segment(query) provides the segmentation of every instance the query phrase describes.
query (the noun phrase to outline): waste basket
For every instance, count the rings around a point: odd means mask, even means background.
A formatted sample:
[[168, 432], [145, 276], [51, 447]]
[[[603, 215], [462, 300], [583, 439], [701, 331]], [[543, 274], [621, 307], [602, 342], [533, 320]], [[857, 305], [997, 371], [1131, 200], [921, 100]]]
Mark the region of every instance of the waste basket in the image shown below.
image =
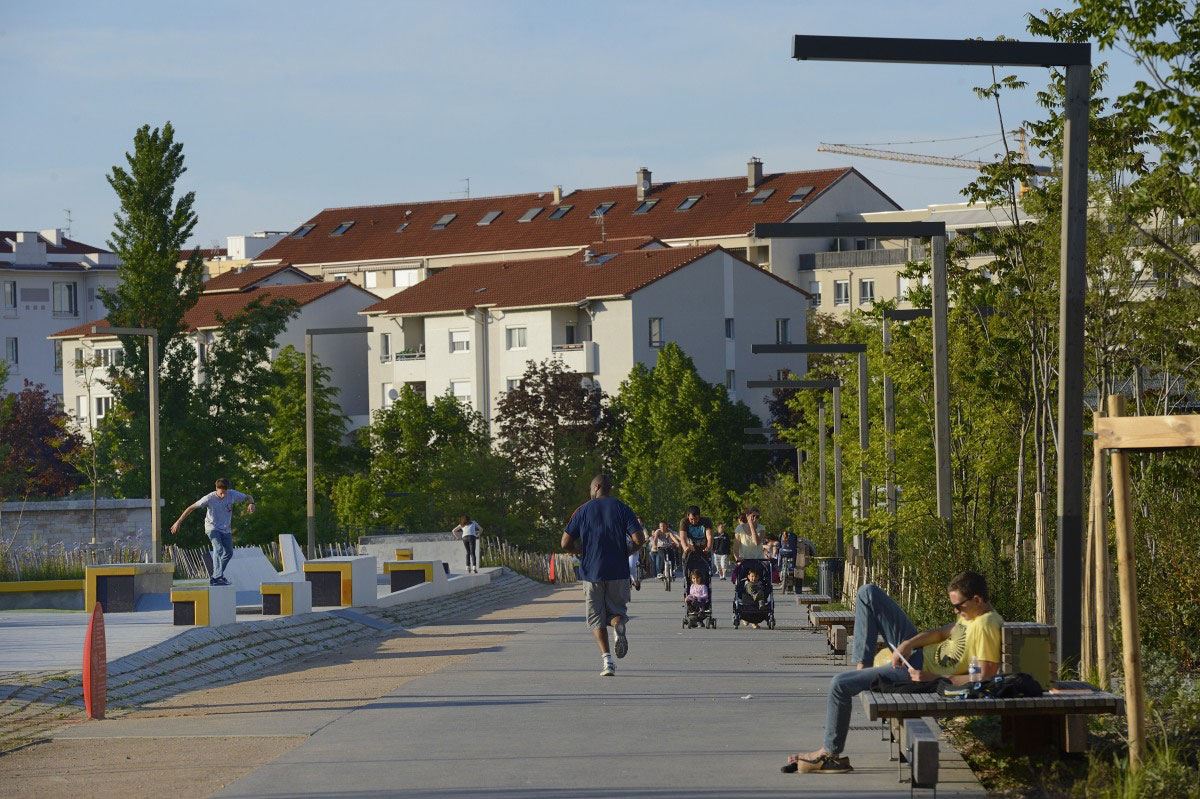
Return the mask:
[[827, 557], [818, 559], [818, 593], [829, 596], [833, 602], [839, 601], [841, 594], [841, 586], [844, 568], [844, 558]]

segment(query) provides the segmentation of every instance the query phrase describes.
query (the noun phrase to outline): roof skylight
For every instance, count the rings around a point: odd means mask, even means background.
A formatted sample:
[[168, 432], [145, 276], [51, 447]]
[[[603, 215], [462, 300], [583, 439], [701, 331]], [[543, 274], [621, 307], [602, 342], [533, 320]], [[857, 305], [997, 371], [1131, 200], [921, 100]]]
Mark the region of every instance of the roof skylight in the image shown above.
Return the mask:
[[764, 189], [758, 192], [749, 202], [750, 205], [761, 205], [775, 193], [775, 189], [771, 188], [767, 189]]
[[799, 186], [796, 190], [789, 198], [788, 201], [794, 203], [803, 201], [812, 191], [814, 187], [810, 186]]
[[573, 205], [562, 205], [558, 207], [549, 215], [548, 219], [553, 220], [561, 219], [573, 209]]
[[659, 199], [648, 199], [641, 203], [634, 211], [634, 215], [647, 214], [659, 201]]
[[489, 225], [497, 219], [502, 213], [502, 211], [493, 210], [488, 212], [477, 222], [477, 226], [485, 226]]
[[701, 198], [701, 195], [692, 195], [683, 200], [675, 209], [677, 211], [685, 211], [689, 210], [697, 204]]
[[311, 230], [315, 228], [316, 224], [306, 224], [297, 229], [291, 236], [292, 239], [300, 239], [307, 235]]
[[448, 213], [439, 218], [435, 224], [433, 225], [431, 229], [436, 230], [440, 230], [445, 228], [456, 218], [457, 214], [453, 213]]
[[339, 224], [330, 234], [330, 236], [338, 236], [342, 235], [350, 229], [355, 223], [353, 220]]
[[589, 216], [593, 218], [603, 217], [615, 204], [615, 202], [605, 202], [597, 206]]
[[531, 221], [540, 214], [543, 208], [539, 207], [532, 207], [517, 221], [520, 223], [526, 223]]
[[401, 224], [396, 230], [395, 232], [398, 233], [402, 232], [408, 227], [410, 223], [406, 221]]

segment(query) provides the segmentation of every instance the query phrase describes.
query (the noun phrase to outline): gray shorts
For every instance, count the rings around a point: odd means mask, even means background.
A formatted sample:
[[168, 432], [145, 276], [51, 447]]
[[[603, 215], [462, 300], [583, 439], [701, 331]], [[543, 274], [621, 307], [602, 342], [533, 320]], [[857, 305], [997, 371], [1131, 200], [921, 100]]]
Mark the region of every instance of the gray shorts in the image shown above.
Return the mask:
[[600, 582], [583, 582], [586, 619], [589, 627], [594, 629], [607, 627], [614, 616], [628, 618], [627, 605], [630, 598], [630, 580], [624, 579]]

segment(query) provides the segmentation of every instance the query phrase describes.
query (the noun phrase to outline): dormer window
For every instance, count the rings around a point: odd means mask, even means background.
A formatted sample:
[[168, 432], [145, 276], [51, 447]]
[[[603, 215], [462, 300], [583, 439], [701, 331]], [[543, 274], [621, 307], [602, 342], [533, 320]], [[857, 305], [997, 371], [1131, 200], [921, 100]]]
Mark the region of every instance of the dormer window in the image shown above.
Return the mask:
[[764, 189], [758, 192], [749, 202], [750, 205], [761, 205], [775, 193], [775, 189]]
[[344, 222], [338, 225], [330, 234], [330, 236], [340, 236], [347, 232], [355, 223], [353, 220], [348, 222]]
[[551, 220], [556, 220], [564, 217], [573, 209], [573, 205], [558, 206], [550, 215], [547, 219]]
[[603, 217], [615, 204], [615, 202], [605, 202], [598, 205], [590, 215], [590, 217], [595, 218]]
[[531, 221], [540, 214], [543, 208], [539, 207], [533, 207], [526, 211], [524, 215], [517, 221], [520, 223], [526, 223]]
[[799, 186], [787, 201], [791, 203], [801, 202], [810, 194], [813, 189], [813, 186]]
[[689, 210], [697, 204], [701, 198], [701, 195], [694, 195], [686, 198], [674, 209], [678, 212]]
[[316, 224], [306, 224], [297, 229], [291, 236], [292, 239], [301, 239], [304, 237], [315, 228]]
[[634, 211], [634, 215], [639, 215], [648, 213], [653, 207], [658, 204], [659, 199], [648, 199], [641, 203]]
[[488, 226], [498, 218], [502, 213], [502, 211], [494, 211], [496, 210], [487, 212], [477, 223], [477, 226]]
[[445, 228], [456, 218], [457, 214], [452, 213], [448, 213], [439, 218], [432, 227], [433, 230], [440, 230]]

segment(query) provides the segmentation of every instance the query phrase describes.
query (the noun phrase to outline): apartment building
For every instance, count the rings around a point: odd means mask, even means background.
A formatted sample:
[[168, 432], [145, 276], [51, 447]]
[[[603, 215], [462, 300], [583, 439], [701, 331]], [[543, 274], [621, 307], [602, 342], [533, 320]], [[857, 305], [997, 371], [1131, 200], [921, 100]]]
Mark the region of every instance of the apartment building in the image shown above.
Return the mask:
[[666, 247], [661, 240], [646, 238], [599, 243], [563, 256], [452, 266], [363, 310], [374, 330], [369, 336], [368, 364], [371, 411], [388, 406], [403, 386], [410, 385], [430, 397], [448, 392], [473, 406], [493, 424], [497, 397], [517, 386], [528, 362], [556, 358], [588, 384], [614, 394], [636, 362], [652, 367], [664, 342], [676, 341], [693, 360], [705, 381], [725, 385], [733, 397], [743, 400], [764, 420], [770, 418], [764, 402], [771, 391], [744, 387], [749, 379], [775, 379], [785, 370], [801, 374], [807, 369], [803, 355], [752, 355], [753, 343], [803, 343], [809, 296], [802, 290], [719, 245]]
[[0, 356], [9, 366], [8, 382], [0, 386], [0, 391], [18, 392], [27, 381], [44, 385], [61, 400], [63, 354], [60, 343], [46, 338], [66, 326], [98, 319], [106, 312], [97, 295], [98, 287], [115, 288], [118, 260], [114, 253], [66, 237], [60, 228], [39, 231], [0, 231], [0, 340], [3, 344]]
[[[833, 240], [828, 250], [800, 255], [799, 284], [814, 296], [814, 309], [826, 313], [844, 313], [856, 310], [869, 310], [877, 301], [898, 300], [898, 307], [912, 307], [904, 298], [913, 286], [901, 274], [908, 261], [928, 260], [928, 245], [919, 240], [890, 240], [860, 238]], [[935, 204], [922, 209], [862, 213], [850, 212], [837, 215], [839, 222], [945, 222], [949, 241], [982, 229], [1005, 228], [1014, 224], [1010, 209], [968, 203]], [[993, 256], [977, 255], [968, 260], [969, 267], [985, 268]], [[1021, 211], [1018, 217], [1022, 222], [1030, 221]]]
[[854, 168], [766, 173], [760, 160], [750, 159], [744, 176], [654, 183], [650, 169], [637, 169], [633, 184], [563, 191], [557, 186], [551, 191], [488, 197], [324, 209], [256, 258], [254, 264], [290, 264], [320, 279], [348, 280], [386, 298], [452, 265], [568, 256], [596, 241], [654, 236], [671, 246], [718, 246], [790, 282], [797, 283], [801, 255], [832, 249], [829, 241], [797, 239], [758, 239], [750, 235], [755, 222], [831, 222], [845, 214], [899, 210], [899, 206]]
[[[205, 380], [204, 365], [208, 349], [221, 334], [221, 318], [230, 319], [256, 299], [291, 299], [298, 304], [298, 314], [291, 319], [268, 356], [273, 360], [281, 349], [290, 345], [303, 353], [305, 329], [315, 328], [368, 326], [358, 311], [379, 298], [346, 282], [321, 282], [291, 267], [277, 266], [228, 272], [208, 281], [196, 305], [183, 317], [197, 353], [193, 375], [198, 384]], [[104, 383], [109, 367], [120, 364], [124, 353], [118, 338], [91, 333], [91, 325], [107, 325], [103, 319], [58, 331], [50, 337], [65, 355], [67, 364], [60, 381], [64, 406], [86, 429], [89, 420], [95, 424], [112, 408], [113, 398]], [[341, 390], [337, 401], [354, 428], [368, 423], [367, 370], [367, 333], [351, 334], [314, 338], [315, 359], [331, 369], [330, 383]], [[84, 364], [98, 362], [100, 366], [89, 370]]]
[[[225, 273], [239, 271], [246, 267], [265, 250], [286, 236], [289, 231], [260, 231], [247, 235], [226, 236], [226, 247], [200, 248], [206, 278], [212, 278]], [[192, 250], [188, 249], [181, 252], [180, 269], [186, 262], [186, 258], [190, 257]]]

